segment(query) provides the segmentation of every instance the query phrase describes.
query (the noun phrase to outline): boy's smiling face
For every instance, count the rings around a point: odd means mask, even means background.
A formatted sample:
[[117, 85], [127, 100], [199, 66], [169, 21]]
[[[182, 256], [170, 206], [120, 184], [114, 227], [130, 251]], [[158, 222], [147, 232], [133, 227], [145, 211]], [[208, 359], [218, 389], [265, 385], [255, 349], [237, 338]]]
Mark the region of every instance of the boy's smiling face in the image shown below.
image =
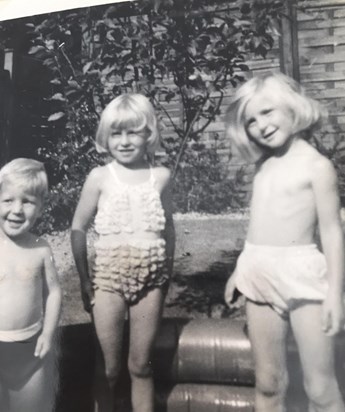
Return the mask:
[[30, 231], [37, 219], [42, 209], [42, 199], [31, 191], [20, 185], [19, 185], [12, 181], [4, 181], [1, 186], [0, 191], [0, 227], [4, 233], [11, 238], [18, 238]]

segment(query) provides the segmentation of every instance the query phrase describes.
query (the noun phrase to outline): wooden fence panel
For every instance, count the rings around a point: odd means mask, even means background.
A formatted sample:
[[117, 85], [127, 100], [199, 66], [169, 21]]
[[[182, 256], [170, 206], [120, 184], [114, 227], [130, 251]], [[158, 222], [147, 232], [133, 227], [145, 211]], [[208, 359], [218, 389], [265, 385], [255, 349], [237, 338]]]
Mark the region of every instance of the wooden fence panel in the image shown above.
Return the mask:
[[341, 133], [345, 131], [344, 115], [345, 109], [345, 15], [345, 1], [301, 1], [298, 13], [298, 22], [299, 62], [301, 75], [300, 80], [311, 96], [319, 100], [328, 110], [330, 114], [329, 124], [325, 126], [322, 132], [324, 140], [331, 147]]

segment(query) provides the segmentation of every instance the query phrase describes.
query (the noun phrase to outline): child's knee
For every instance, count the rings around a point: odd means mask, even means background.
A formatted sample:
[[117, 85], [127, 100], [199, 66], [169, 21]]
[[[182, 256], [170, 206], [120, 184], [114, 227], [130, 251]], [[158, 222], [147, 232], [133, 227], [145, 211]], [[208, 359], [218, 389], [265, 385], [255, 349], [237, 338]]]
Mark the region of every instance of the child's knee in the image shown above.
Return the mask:
[[145, 359], [140, 359], [140, 357], [135, 357], [131, 356], [133, 357], [129, 357], [128, 364], [128, 368], [129, 372], [132, 377], [143, 378], [148, 377], [152, 375], [152, 370], [149, 362]]
[[109, 367], [111, 366], [106, 366], [105, 370], [105, 374], [108, 381], [117, 381], [118, 377], [120, 373], [120, 367], [121, 366], [117, 365], [115, 366]]
[[95, 376], [96, 380], [101, 380], [105, 379], [111, 387], [115, 386], [117, 382], [118, 378], [120, 374], [121, 365], [120, 364], [116, 364], [108, 365], [110, 364], [106, 364], [102, 367], [101, 365], [97, 365], [96, 368], [96, 372]]
[[310, 380], [304, 382], [305, 390], [311, 403], [319, 408], [324, 409], [328, 407], [340, 396], [338, 385], [335, 378], [330, 378], [332, 377], [322, 378], [315, 377]]
[[287, 372], [283, 371], [275, 371], [277, 372], [269, 371], [270, 372], [264, 371], [266, 372], [257, 373], [256, 378], [256, 390], [261, 394], [266, 397], [274, 397], [278, 396], [280, 397], [284, 397], [286, 393], [288, 385], [288, 376]]

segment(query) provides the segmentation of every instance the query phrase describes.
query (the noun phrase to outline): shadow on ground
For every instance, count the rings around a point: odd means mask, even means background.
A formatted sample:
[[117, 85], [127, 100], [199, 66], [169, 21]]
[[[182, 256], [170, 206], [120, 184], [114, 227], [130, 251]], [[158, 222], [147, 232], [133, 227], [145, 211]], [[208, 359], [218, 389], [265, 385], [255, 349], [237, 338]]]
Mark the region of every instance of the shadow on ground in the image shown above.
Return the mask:
[[77, 325], [71, 325], [62, 327], [60, 337], [60, 359], [59, 364], [60, 386], [57, 401], [56, 412], [92, 412], [92, 395], [91, 391], [92, 385], [92, 379], [94, 372], [94, 364], [95, 356], [91, 324], [81, 324]]
[[[55, 412], [93, 412], [93, 398], [92, 389], [95, 370], [95, 348], [93, 326], [89, 323], [84, 324], [70, 325], [61, 328], [60, 341], [59, 379], [60, 383]], [[118, 408], [119, 412], [129, 412], [130, 408], [128, 404], [129, 400], [129, 377], [125, 368], [123, 368], [117, 389]], [[124, 347], [127, 347], [128, 340], [125, 337]], [[127, 358], [125, 352], [123, 358]]]
[[191, 256], [187, 253], [183, 256], [176, 259], [174, 275], [166, 303], [165, 311], [169, 314], [171, 308], [177, 308], [181, 311], [185, 312], [187, 316], [192, 317], [199, 317], [198, 316], [219, 318], [231, 316], [240, 316], [242, 312], [236, 314], [228, 309], [224, 301], [224, 293], [225, 285], [229, 277], [235, 268], [237, 259], [240, 253], [239, 249], [230, 251], [220, 251], [220, 260], [210, 265], [207, 270], [195, 272], [192, 274], [186, 275], [187, 268], [189, 268], [193, 265]]

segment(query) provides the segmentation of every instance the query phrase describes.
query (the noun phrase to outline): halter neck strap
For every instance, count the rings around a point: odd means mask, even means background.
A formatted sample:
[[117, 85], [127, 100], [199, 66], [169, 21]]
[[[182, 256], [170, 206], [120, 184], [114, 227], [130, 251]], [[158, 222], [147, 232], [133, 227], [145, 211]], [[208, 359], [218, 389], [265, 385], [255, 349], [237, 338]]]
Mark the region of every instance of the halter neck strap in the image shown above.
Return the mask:
[[147, 183], [148, 182], [152, 185], [154, 186], [156, 182], [154, 175], [152, 166], [149, 164], [150, 175], [148, 180], [144, 182], [137, 184], [128, 184], [124, 182], [119, 179], [118, 175], [114, 166], [111, 162], [110, 164], [109, 162], [108, 167], [110, 171], [110, 172], [114, 178], [117, 183], [117, 184], [127, 186], [135, 186]]

